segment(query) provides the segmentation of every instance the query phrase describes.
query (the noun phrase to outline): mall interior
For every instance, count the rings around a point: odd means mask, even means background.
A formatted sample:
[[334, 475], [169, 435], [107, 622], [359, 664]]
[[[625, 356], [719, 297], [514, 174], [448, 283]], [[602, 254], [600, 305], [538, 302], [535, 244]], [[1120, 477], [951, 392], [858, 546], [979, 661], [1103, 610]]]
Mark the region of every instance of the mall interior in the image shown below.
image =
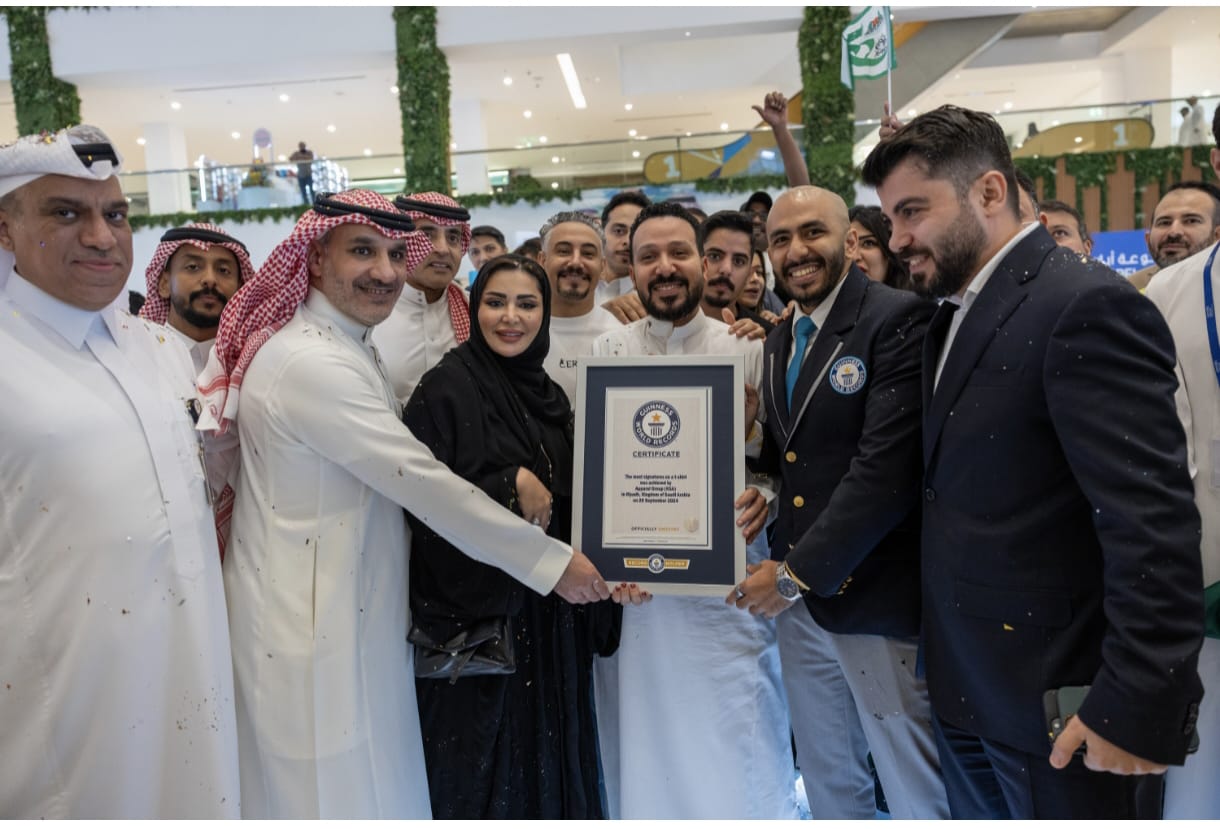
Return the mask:
[[[752, 108], [774, 89], [794, 100], [790, 117], [799, 136], [801, 6], [729, 6], [635, 7], [444, 6], [437, 9], [436, 42], [448, 64], [451, 184], [455, 195], [502, 194], [496, 204], [473, 203], [474, 222], [498, 225], [512, 246], [534, 235], [545, 217], [568, 204], [599, 210], [618, 189], [641, 187], [653, 198], [688, 197], [707, 211], [736, 206], [753, 190], [782, 188], [782, 166], [767, 128]], [[53, 73], [78, 91], [82, 121], [103, 127], [126, 158], [123, 185], [133, 216], [169, 216], [136, 234], [136, 260], [150, 256], [161, 228], [185, 214], [301, 206], [292, 154], [303, 141], [314, 154], [315, 187], [362, 186], [389, 194], [413, 190], [403, 173], [404, 135], [392, 7], [129, 7], [57, 8], [45, 15]], [[1122, 166], [1127, 151], [1181, 147], [1186, 98], [1197, 97], [1209, 125], [1220, 91], [1213, 71], [1220, 7], [932, 6], [892, 6], [896, 66], [889, 79], [856, 81], [853, 160], [858, 166], [875, 143], [887, 93], [901, 119], [949, 103], [992, 112], [1009, 136], [1014, 155], [1060, 161], [1058, 197], [1079, 205], [1094, 231], [1140, 230], [1158, 192]], [[244, 225], [253, 258], [260, 262], [294, 218]], [[0, 142], [17, 137], [17, 123], [6, 62], [0, 68]], [[1072, 173], [1073, 156], [1103, 158], [1103, 172], [1128, 178], [1106, 182]], [[1185, 166], [1182, 178], [1211, 176], [1205, 157]], [[529, 200], [506, 197], [527, 182], [535, 194]], [[856, 202], [875, 203], [875, 195], [860, 185]]]

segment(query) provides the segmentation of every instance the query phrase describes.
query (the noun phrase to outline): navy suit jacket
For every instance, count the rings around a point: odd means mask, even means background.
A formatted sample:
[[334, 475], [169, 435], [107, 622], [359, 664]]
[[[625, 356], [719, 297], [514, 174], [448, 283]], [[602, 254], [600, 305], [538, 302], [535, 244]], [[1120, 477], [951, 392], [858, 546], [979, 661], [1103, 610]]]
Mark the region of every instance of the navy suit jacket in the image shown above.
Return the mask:
[[931, 302], [872, 281], [852, 265], [802, 365], [789, 412], [785, 378], [793, 341], [791, 321], [780, 325], [765, 340], [763, 400], [767, 423], [760, 463], [782, 479], [777, 518], [773, 526], [772, 558], [787, 561], [792, 571], [812, 589], [804, 598], [813, 618], [829, 632], [916, 636], [919, 628], [919, 558], [918, 503], [921, 468], [920, 441], [920, 343], [935, 306]]
[[1203, 631], [1200, 525], [1187, 466], [1184, 434], [1175, 410], [1175, 354], [1170, 332], [1154, 305], [1109, 269], [1058, 246], [1040, 226], [1009, 252], [978, 295], [956, 334], [934, 393], [932, 385], [943, 336], [939, 311], [924, 347], [923, 646], [930, 695], [936, 715], [959, 728], [1035, 755], [1050, 753], [1041, 697], [1060, 686], [1093, 686], [1079, 714], [1090, 729], [1133, 754], [1162, 763], [1181, 763], [1202, 693], [1195, 669]]

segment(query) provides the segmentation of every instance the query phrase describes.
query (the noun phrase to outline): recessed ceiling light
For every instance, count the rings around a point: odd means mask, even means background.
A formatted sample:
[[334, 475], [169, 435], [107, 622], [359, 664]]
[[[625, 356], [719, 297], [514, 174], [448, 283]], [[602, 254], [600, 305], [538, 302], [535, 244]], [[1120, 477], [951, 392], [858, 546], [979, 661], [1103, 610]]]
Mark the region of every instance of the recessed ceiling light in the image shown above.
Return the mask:
[[140, 146], [145, 146], [146, 144], [146, 139], [142, 137], [138, 137], [135, 142]]
[[1060, 122], [1059, 120], [1052, 120], [1051, 125], [1053, 126], [1057, 126], [1061, 123]]
[[176, 101], [171, 101], [170, 105], [171, 109], [176, 110], [180, 110], [181, 106], [180, 102]]
[[330, 124], [326, 126], [326, 130], [328, 133], [332, 133], [336, 132], [336, 127], [334, 124]]
[[287, 160], [287, 156], [285, 155], [281, 154], [277, 156], [277, 161], [282, 162], [286, 162]]
[[559, 156], [552, 156], [551, 161], [553, 164], [557, 164], [561, 161], [560, 160]]
[[635, 137], [637, 134], [637, 130], [633, 128], [628, 130], [628, 133], [629, 137]]
[[236, 131], [231, 132], [231, 136], [234, 140], [238, 140], [241, 136], [240, 132]]
[[1078, 144], [1082, 143], [1083, 139], [1081, 136], [1077, 136], [1074, 138], [1074, 142]]
[[450, 150], [452, 151], [456, 151], [458, 146], [456, 142], [451, 142], [450, 145]]
[[1006, 110], [1011, 110], [1013, 107], [1013, 103], [1011, 101], [1003, 103], [1003, 108]]
[[585, 109], [587, 105], [570, 53], [558, 53], [556, 57], [564, 80], [575, 109]]
[[281, 102], [289, 102], [290, 96], [285, 93], [281, 93], [278, 97]]
[[548, 140], [547, 136], [544, 135], [539, 137], [538, 141], [542, 144], [546, 144]]
[[502, 81], [504, 86], [511, 86], [513, 82], [512, 76], [505, 75]]
[[393, 95], [398, 95], [400, 91], [398, 85], [394, 85], [390, 87], [390, 93]]
[[363, 154], [367, 157], [372, 155], [372, 151], [370, 148], [366, 148], [363, 150]]
[[633, 108], [633, 104], [631, 103], [625, 103], [623, 108], [627, 111], [631, 111]]
[[729, 128], [729, 124], [726, 122], [722, 122], [720, 125], [720, 129], [723, 131], [727, 131]]
[[524, 118], [528, 119], [532, 118], [532, 111], [527, 109], [528, 110], [524, 110], [523, 115]]
[[393, 174], [397, 175], [401, 175], [402, 171], [401, 168], [393, 168]]
[[687, 31], [684, 33], [685, 37], [689, 37], [691, 36], [691, 32], [689, 31]]
[[559, 187], [559, 183], [557, 182], [552, 182], [551, 186], [553, 190], [554, 189], [558, 189]]
[[685, 134], [686, 137], [690, 137], [692, 134], [692, 132], [690, 131], [686, 131]]
[[917, 116], [917, 110], [914, 108], [910, 108], [907, 113], [908, 117], [912, 117], [912, 118]]
[[632, 151], [632, 157], [635, 158], [639, 158], [640, 154], [641, 153], [637, 150], [633, 150], [635, 151]]

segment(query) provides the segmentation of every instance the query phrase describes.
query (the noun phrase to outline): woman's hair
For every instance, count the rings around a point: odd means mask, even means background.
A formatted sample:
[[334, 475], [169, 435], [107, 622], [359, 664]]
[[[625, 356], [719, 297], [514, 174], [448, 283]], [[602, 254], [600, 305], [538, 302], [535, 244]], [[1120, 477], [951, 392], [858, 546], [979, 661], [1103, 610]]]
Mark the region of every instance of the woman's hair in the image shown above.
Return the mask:
[[906, 290], [910, 289], [911, 283], [907, 267], [889, 247], [891, 232], [890, 224], [878, 206], [861, 206], [857, 205], [849, 210], [849, 221], [858, 223], [875, 236], [884, 254], [887, 265], [887, 271], [884, 282], [891, 287]]

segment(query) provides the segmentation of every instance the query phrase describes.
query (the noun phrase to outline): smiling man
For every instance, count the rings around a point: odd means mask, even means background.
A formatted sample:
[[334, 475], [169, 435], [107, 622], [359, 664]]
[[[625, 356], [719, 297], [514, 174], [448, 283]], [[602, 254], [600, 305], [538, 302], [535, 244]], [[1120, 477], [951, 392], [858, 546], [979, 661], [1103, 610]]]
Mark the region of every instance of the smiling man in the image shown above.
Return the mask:
[[620, 327], [618, 320], [602, 307], [595, 305], [595, 291], [603, 266], [604, 239], [596, 221], [581, 212], [565, 211], [553, 215], [540, 230], [542, 245], [541, 263], [551, 284], [552, 303], [550, 329], [550, 347], [543, 364], [547, 374], [563, 388], [573, 406], [577, 405], [576, 391], [579, 360], [592, 354], [592, 343], [603, 333]]
[[1160, 270], [1195, 255], [1220, 239], [1220, 189], [1208, 182], [1178, 182], [1167, 189], [1154, 209], [1146, 236], [1146, 242], [1155, 264], [1131, 275], [1129, 281], [1142, 291]]
[[405, 285], [391, 315], [376, 330], [374, 339], [400, 404], [405, 404], [418, 381], [426, 371], [435, 366], [446, 352], [469, 338], [470, 318], [467, 293], [454, 281], [461, 261], [470, 246], [472, 236], [469, 213], [450, 197], [440, 193], [426, 192], [396, 198], [395, 203], [427, 238], [430, 249], [426, 257], [408, 273]]
[[[616, 656], [594, 662], [609, 815], [626, 819], [770, 819], [795, 818], [794, 781], [787, 712], [784, 708], [773, 622], [734, 611], [716, 597], [659, 596], [641, 607], [624, 607], [621, 644]], [[697, 222], [681, 205], [661, 202], [641, 210], [630, 231], [633, 282], [649, 316], [605, 334], [594, 343], [593, 356], [697, 355], [742, 355], [746, 382], [756, 389], [762, 377], [762, 343], [733, 336], [726, 324], [702, 314], [703, 273]], [[748, 543], [758, 537], [767, 516], [766, 482], [751, 475], [733, 508], [740, 511], [737, 521]], [[765, 542], [748, 547], [749, 561], [766, 559]], [[752, 425], [754, 455], [762, 441]]]
[[214, 523], [190, 411], [197, 398], [192, 363], [184, 345], [158, 325], [129, 316], [124, 288], [131, 268], [132, 233], [119, 180], [120, 157], [100, 129], [81, 126], [19, 139], [0, 149], [0, 453], [4, 495], [0, 518], [0, 713], [0, 813], [9, 818], [212, 819], [239, 816], [238, 749], [228, 625]]
[[871, 752], [894, 819], [946, 819], [948, 810], [933, 734], [926, 682], [916, 675], [919, 616], [918, 496], [920, 471], [920, 343], [934, 308], [930, 302], [869, 279], [852, 263], [858, 240], [843, 199], [824, 189], [801, 185], [779, 196], [768, 216], [769, 253], [778, 283], [799, 303], [792, 316], [768, 336], [764, 354], [766, 437], [758, 466], [783, 480], [769, 559], [750, 568], [752, 574], [728, 600], [745, 610], [777, 617], [778, 641], [790, 716], [809, 805], [814, 819], [869, 819], [875, 815], [874, 787], [866, 756]]
[[592, 601], [610, 595], [589, 560], [510, 512], [441, 464], [407, 429], [371, 338], [372, 328], [390, 315], [405, 279], [433, 251], [426, 238], [388, 200], [367, 190], [319, 196], [252, 281], [228, 304], [201, 389], [208, 395], [202, 425], [223, 430], [238, 427], [242, 454], [229, 552], [223, 564], [232, 630], [244, 816], [260, 818], [428, 818], [430, 811], [408, 631], [408, 537], [403, 508], [466, 554], [499, 568], [541, 595], [554, 591], [567, 601]]
[[[1182, 765], [1199, 710], [1201, 688], [1195, 669], [1204, 630], [1199, 519], [1193, 499], [1184, 434], [1174, 407], [1174, 348], [1168, 327], [1151, 303], [1111, 270], [1057, 245], [1042, 223], [1020, 224], [1013, 162], [1003, 130], [991, 115], [947, 105], [913, 119], [875, 147], [861, 171], [892, 223], [891, 248], [908, 263], [915, 291], [942, 298], [923, 347], [922, 647], [940, 757], [953, 818], [1151, 818], [1140, 796], [1170, 764]], [[1066, 700], [1088, 694], [1052, 745], [1042, 703], [1047, 692]]]

